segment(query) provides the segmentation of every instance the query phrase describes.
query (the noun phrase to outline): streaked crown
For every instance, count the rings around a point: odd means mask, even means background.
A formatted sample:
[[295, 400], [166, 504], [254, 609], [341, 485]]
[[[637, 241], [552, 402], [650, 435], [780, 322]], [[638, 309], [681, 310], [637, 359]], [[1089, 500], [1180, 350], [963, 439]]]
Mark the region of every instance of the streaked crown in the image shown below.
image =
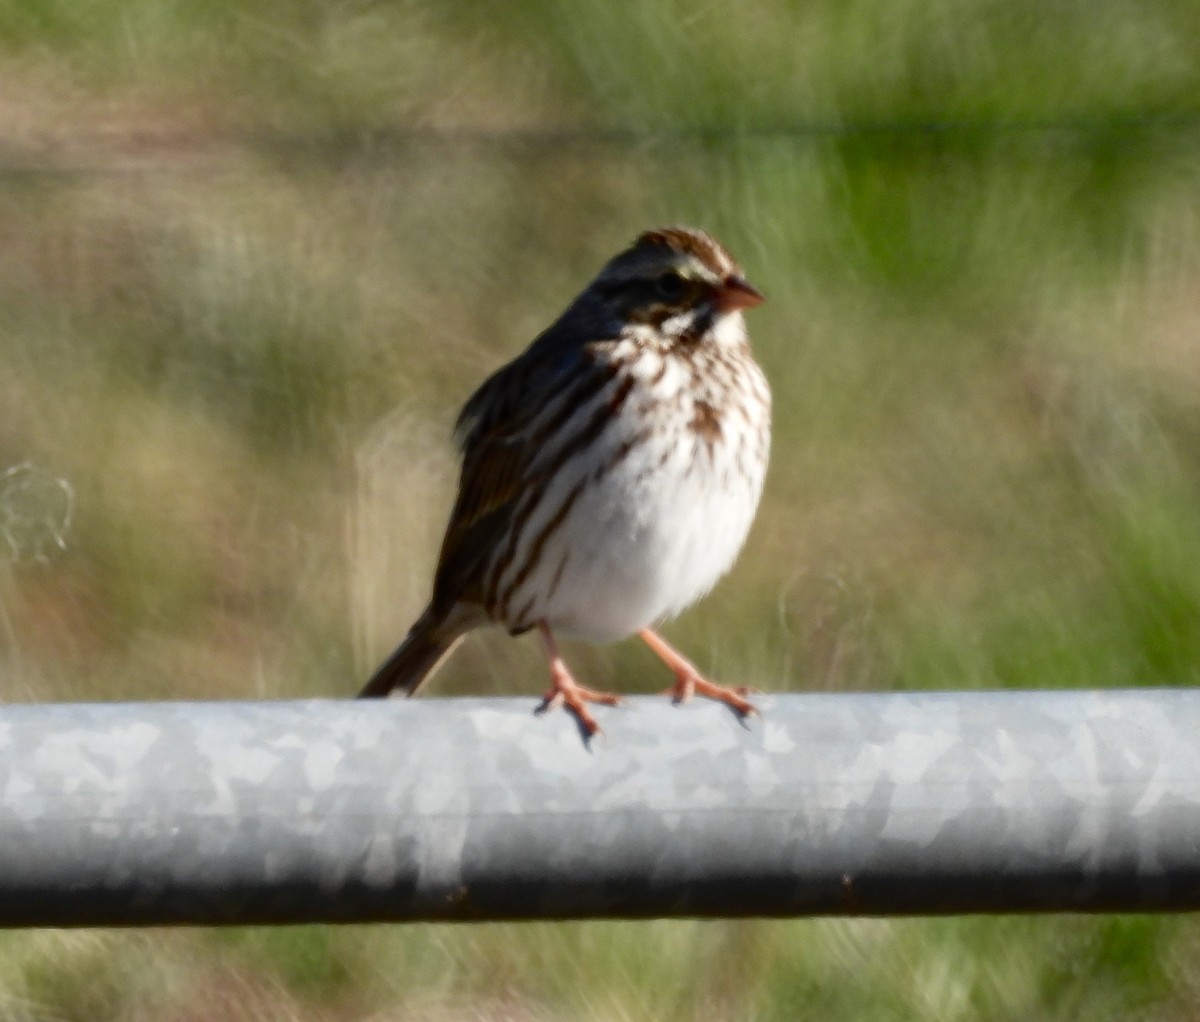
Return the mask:
[[623, 320], [661, 327], [669, 321], [677, 323], [680, 332], [688, 331], [700, 323], [709, 324], [715, 316], [754, 306], [763, 301], [763, 296], [745, 280], [740, 267], [724, 247], [705, 231], [680, 227], [667, 227], [642, 233], [632, 245], [609, 262], [601, 272], [593, 285], [616, 309]]

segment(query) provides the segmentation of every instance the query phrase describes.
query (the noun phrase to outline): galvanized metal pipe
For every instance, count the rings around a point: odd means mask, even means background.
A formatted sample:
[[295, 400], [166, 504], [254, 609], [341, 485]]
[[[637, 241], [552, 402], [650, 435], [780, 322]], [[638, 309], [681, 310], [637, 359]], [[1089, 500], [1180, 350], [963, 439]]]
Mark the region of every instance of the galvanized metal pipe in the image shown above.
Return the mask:
[[49, 926], [449, 919], [931, 913], [1087, 910], [1162, 911], [1200, 908], [1200, 691], [1142, 690], [791, 695], [760, 698], [763, 714], [743, 725], [721, 706], [640, 698], [599, 714], [607, 735], [587, 749], [566, 713], [532, 717], [529, 699], [26, 705], [0, 708], [0, 926]]

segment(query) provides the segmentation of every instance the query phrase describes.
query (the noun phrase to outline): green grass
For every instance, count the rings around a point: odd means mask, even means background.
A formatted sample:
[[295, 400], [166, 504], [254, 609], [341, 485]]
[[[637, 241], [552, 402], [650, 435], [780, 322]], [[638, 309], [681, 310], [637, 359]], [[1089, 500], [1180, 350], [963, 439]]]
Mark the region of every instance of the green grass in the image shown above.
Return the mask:
[[217, 931], [134, 931], [47, 932], [4, 936], [2, 1017], [16, 1019], [285, 1018], [531, 1018], [692, 1020], [699, 1018], [776, 1020], [813, 1017], [834, 1020], [1109, 1019], [1186, 1017], [1195, 984], [1189, 969], [1195, 930], [1180, 919], [998, 917], [974, 919], [674, 922], [258, 928]]
[[[773, 689], [1187, 685], [1200, 683], [1200, 363], [1195, 292], [1200, 273], [1200, 19], [1189, 3], [845, 3], [714, 5], [339, 3], [10, 2], [0, 10], [0, 469], [26, 462], [75, 493], [66, 552], [40, 560], [56, 510], [25, 497], [20, 527], [0, 544], [0, 694], [9, 699], [232, 698], [350, 693], [422, 603], [455, 472], [448, 427], [475, 382], [526, 343], [615, 249], [654, 222], [696, 222], [725, 239], [770, 301], [751, 315], [752, 338], [776, 393], [776, 434], [764, 508], [736, 573], [668, 631], [715, 673]], [[0, 934], [0, 1020], [386, 1019], [1183, 1019], [1197, 1014], [1197, 926], [1190, 918], [1035, 918], [688, 922]], [[532, 642], [473, 637], [436, 680], [435, 693], [539, 691], [542, 671]], [[641, 649], [569, 650], [582, 675], [635, 691], [664, 684]]]

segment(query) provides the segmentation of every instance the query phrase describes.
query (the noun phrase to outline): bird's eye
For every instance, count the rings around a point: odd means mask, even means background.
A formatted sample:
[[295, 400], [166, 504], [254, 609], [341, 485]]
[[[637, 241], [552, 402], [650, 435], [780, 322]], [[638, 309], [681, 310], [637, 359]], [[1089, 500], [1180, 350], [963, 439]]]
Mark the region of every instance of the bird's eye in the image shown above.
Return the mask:
[[661, 297], [669, 301], [677, 300], [683, 295], [685, 288], [685, 280], [677, 273], [669, 271], [660, 275], [655, 282], [656, 291]]

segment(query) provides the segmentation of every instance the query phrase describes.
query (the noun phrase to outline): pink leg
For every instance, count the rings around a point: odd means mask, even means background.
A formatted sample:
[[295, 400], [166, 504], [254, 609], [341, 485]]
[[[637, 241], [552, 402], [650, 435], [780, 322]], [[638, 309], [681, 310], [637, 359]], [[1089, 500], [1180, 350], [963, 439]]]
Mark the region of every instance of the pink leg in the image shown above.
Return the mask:
[[623, 699], [619, 694], [599, 692], [580, 685], [574, 680], [561, 656], [550, 628], [542, 621], [537, 624], [547, 653], [551, 675], [551, 685], [538, 712], [543, 712], [561, 705], [573, 713], [588, 736], [596, 735], [601, 729], [586, 707], [588, 702], [611, 706], [619, 704]]
[[731, 687], [719, 685], [706, 680], [694, 665], [653, 630], [646, 628], [637, 633], [650, 648], [675, 674], [676, 682], [669, 692], [676, 703], [685, 703], [695, 694], [724, 703], [743, 717], [757, 712], [756, 708], [744, 697], [756, 690], [746, 686]]

